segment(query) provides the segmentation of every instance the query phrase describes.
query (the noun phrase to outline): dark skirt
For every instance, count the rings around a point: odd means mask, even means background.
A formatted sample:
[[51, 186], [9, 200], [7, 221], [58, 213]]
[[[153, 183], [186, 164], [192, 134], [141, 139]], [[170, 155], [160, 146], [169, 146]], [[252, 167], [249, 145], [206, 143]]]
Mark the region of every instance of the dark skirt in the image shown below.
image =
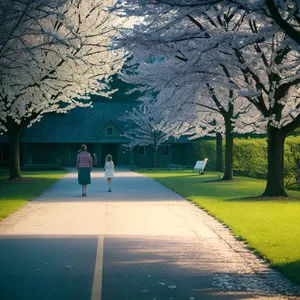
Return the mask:
[[87, 185], [91, 183], [91, 181], [90, 168], [79, 168], [78, 171], [78, 183], [81, 185]]

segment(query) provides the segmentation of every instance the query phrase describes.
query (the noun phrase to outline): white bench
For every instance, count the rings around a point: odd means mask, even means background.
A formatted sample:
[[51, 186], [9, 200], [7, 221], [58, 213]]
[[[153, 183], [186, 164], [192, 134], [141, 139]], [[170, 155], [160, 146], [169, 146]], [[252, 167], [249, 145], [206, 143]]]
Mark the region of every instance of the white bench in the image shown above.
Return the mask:
[[196, 171], [200, 172], [198, 173], [202, 175], [204, 174], [204, 170], [207, 162], [208, 160], [208, 158], [206, 158], [202, 161], [197, 161], [194, 167], [194, 172]]

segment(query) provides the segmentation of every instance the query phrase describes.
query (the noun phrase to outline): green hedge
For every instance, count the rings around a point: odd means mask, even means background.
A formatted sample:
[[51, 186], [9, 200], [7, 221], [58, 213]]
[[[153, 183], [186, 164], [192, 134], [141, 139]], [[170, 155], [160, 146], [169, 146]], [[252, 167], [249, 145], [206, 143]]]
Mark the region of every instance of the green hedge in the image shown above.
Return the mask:
[[[241, 175], [258, 178], [266, 178], [267, 174], [267, 143], [266, 138], [249, 138], [245, 139], [239, 138], [234, 139], [233, 160], [234, 175]], [[286, 186], [296, 185], [300, 185], [300, 136], [293, 137], [287, 137], [285, 143], [285, 182]], [[208, 157], [209, 161], [208, 160], [207, 170], [215, 170], [216, 164], [216, 140], [202, 140], [195, 142], [197, 157]], [[224, 162], [224, 156], [225, 150], [224, 139], [223, 141], [223, 164]]]
[[216, 168], [216, 141], [214, 140], [202, 140], [195, 142], [196, 155], [197, 159], [201, 160], [205, 158], [208, 158], [208, 161], [205, 169], [208, 170], [215, 170]]
[[296, 185], [300, 185], [300, 136], [296, 136], [298, 137], [289, 137], [286, 139], [285, 146], [285, 155], [284, 159], [285, 167], [285, 182], [287, 186], [290, 186], [296, 184]]
[[234, 139], [233, 158], [233, 169], [235, 174], [249, 176], [247, 177], [265, 178], [267, 174], [267, 144], [265, 139], [253, 139], [250, 138], [246, 139]]

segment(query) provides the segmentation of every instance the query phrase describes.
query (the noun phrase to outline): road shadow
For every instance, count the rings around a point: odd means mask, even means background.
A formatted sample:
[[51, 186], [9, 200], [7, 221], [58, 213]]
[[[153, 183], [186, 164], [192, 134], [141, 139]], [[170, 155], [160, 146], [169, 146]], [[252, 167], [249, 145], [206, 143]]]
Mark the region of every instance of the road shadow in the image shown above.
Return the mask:
[[[195, 239], [159, 236], [155, 237], [104, 236], [104, 245], [101, 251], [103, 256], [103, 263], [102, 300], [123, 300], [136, 299], [140, 300], [191, 299], [215, 300], [254, 299], [272, 298], [277, 299], [278, 293], [283, 295], [292, 291], [300, 294], [300, 288], [288, 284], [284, 285], [274, 277], [273, 271], [257, 274], [247, 271], [236, 263], [218, 256], [210, 249], [201, 247]], [[0, 241], [0, 257], [1, 299], [7, 300], [30, 299], [46, 299], [84, 300], [90, 299], [93, 282], [93, 276], [96, 259], [98, 236], [1, 236]]]

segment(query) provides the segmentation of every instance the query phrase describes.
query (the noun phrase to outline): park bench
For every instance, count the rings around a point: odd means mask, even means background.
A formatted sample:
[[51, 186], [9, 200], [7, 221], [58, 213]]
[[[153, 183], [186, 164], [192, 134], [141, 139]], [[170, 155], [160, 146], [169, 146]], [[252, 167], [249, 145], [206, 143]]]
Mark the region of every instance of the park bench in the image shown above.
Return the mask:
[[202, 161], [197, 161], [194, 167], [194, 172], [197, 171], [198, 171], [200, 175], [203, 175], [204, 174], [204, 170], [207, 162], [208, 160], [208, 158], [206, 158]]

